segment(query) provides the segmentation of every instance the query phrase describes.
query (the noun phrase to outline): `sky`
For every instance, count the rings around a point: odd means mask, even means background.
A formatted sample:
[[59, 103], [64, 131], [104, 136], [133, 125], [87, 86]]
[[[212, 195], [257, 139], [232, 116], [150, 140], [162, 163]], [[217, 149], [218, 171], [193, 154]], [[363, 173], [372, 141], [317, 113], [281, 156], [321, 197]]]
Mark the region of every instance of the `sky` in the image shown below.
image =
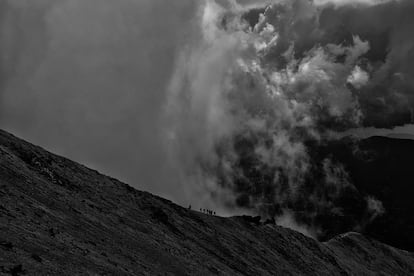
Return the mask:
[[[274, 63], [257, 64], [253, 67], [241, 63], [252, 60], [252, 50], [243, 48], [244, 43], [256, 46], [271, 48], [273, 31], [264, 24], [275, 25], [270, 16], [264, 20], [260, 36], [242, 34], [240, 23], [232, 20], [234, 14], [249, 7], [259, 7], [266, 3], [288, 3], [282, 0], [260, 1], [128, 0], [0, 0], [0, 127], [26, 140], [124, 181], [139, 189], [149, 191], [185, 205], [195, 201], [206, 207], [212, 203], [205, 195], [221, 187], [192, 164], [199, 161], [206, 167], [215, 166], [235, 153], [215, 153], [216, 147], [228, 138], [238, 136], [242, 128], [249, 127], [253, 132], [269, 121], [247, 119], [249, 126], [241, 124], [255, 104], [266, 109], [268, 98], [263, 94], [253, 100], [237, 96], [240, 105], [229, 104], [223, 96], [232, 91], [226, 88], [226, 72], [245, 68], [245, 72], [253, 75]], [[372, 74], [373, 86], [364, 88], [369, 70], [376, 71], [358, 63], [360, 56], [376, 47], [357, 38], [352, 39], [351, 46], [336, 45], [336, 51], [357, 53], [354, 61], [350, 55], [349, 64], [331, 67], [332, 61], [325, 57], [325, 49], [317, 49], [302, 60], [302, 72], [296, 72], [303, 85], [310, 82], [309, 91], [319, 86], [323, 92], [329, 119], [347, 117], [350, 111], [367, 111], [367, 120], [362, 124], [347, 129], [348, 133], [364, 137], [374, 135], [387, 135], [394, 122], [391, 117], [401, 125], [410, 122], [395, 115], [400, 108], [405, 110], [412, 100], [398, 81], [412, 72], [412, 68], [403, 61], [410, 56], [412, 44], [411, 30], [405, 22], [411, 22], [398, 7], [385, 16], [380, 8], [372, 12], [365, 7], [387, 1], [361, 0], [350, 1], [316, 0], [314, 6], [298, 0], [294, 6], [292, 20], [297, 20], [295, 28], [280, 36], [281, 41], [300, 35], [295, 42], [307, 49], [307, 42], [326, 38], [320, 33], [329, 32], [330, 23], [338, 23], [326, 12], [320, 28], [310, 33], [300, 22], [302, 17], [312, 23], [318, 6], [331, 5], [330, 11], [339, 9], [338, 18], [347, 18], [349, 10], [340, 8], [347, 5], [362, 5], [361, 9], [355, 9], [350, 12], [360, 15], [356, 21], [348, 21], [351, 30], [363, 32], [365, 28], [374, 33], [391, 33], [388, 46], [393, 50], [381, 70]], [[316, 72], [325, 72], [331, 69], [346, 81], [349, 73], [348, 83], [361, 92], [358, 106], [347, 89], [333, 96], [326, 87], [337, 84], [322, 81], [315, 86], [312, 80], [321, 76], [306, 74], [309, 65]], [[289, 163], [306, 160], [301, 143], [291, 143], [291, 130], [275, 125], [280, 134], [275, 143], [286, 149]], [[300, 110], [288, 107], [285, 102], [276, 102], [280, 112], [280, 123], [311, 125], [307, 120], [323, 120], [311, 111], [306, 111], [302, 122], [290, 115]], [[392, 89], [401, 89], [402, 93], [390, 95], [375, 89], [375, 84], [385, 81], [393, 84]], [[228, 12], [229, 32], [217, 28], [217, 15]], [[414, 134], [413, 126], [399, 127], [394, 131], [398, 134]], [[225, 188], [217, 197], [224, 202], [233, 198]], [[312, 127], [308, 127], [306, 135], [322, 135]], [[264, 79], [253, 77], [252, 83], [261, 83]], [[237, 116], [229, 116], [229, 110], [239, 112]], [[294, 91], [300, 87], [286, 84]], [[273, 50], [268, 52], [268, 59], [272, 59]], [[271, 158], [266, 154], [260, 153], [262, 158]], [[386, 121], [381, 114], [390, 114]], [[240, 86], [243, 96], [249, 96]], [[393, 72], [392, 79], [388, 79], [389, 72]], [[220, 163], [221, 169], [229, 168]], [[356, 119], [360, 115], [351, 113]], [[333, 129], [339, 133], [344, 129]], [[273, 77], [287, 77], [282, 74]], [[282, 51], [275, 46], [274, 51]]]
[[169, 197], [178, 196], [180, 192], [165, 161], [159, 123], [166, 95], [165, 91], [176, 59], [176, 53], [191, 36], [192, 21], [196, 13], [196, 5], [190, 0], [171, 1], [159, 0], [43, 0], [39, 1], [21, 0], [0, 0], [0, 53], [1, 57], [0, 94], [0, 127], [33, 143], [92, 167], [129, 183], [135, 187]]

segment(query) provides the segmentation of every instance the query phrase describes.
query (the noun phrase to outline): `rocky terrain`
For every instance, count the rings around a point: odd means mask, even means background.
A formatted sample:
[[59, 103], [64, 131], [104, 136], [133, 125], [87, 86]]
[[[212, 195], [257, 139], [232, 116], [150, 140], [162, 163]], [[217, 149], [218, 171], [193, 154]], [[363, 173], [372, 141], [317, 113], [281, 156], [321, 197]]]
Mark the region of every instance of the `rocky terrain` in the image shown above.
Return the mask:
[[260, 223], [250, 217], [236, 217], [226, 218], [208, 215], [180, 207], [169, 201], [135, 189], [121, 182], [23, 141], [0, 130], [0, 274], [10, 275], [209, 275], [414, 275], [414, 254], [387, 245], [357, 233], [343, 234], [323, 243], [314, 240], [294, 231], [276, 225]]

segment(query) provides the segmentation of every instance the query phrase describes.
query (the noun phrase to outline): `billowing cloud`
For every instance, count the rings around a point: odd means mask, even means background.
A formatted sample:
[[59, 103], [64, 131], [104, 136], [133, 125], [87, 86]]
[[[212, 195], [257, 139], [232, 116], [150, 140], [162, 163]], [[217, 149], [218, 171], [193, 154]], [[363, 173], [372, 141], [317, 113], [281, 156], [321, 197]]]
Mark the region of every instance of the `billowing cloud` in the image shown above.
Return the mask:
[[[233, 1], [206, 2], [201, 17], [200, 30], [202, 39], [184, 50], [169, 89], [170, 98], [167, 107], [171, 154], [176, 159], [184, 183], [197, 183], [205, 189], [204, 197], [228, 209], [248, 209], [267, 216], [283, 216], [288, 212], [298, 224], [311, 226], [317, 236], [329, 235], [324, 230], [337, 231], [332, 222], [341, 217], [341, 229], [355, 229], [365, 223], [366, 217], [377, 201], [369, 200], [354, 187], [344, 167], [329, 155], [322, 156], [318, 151], [318, 145], [328, 142], [333, 133], [370, 125], [387, 126], [409, 122], [399, 116], [403, 106], [412, 106], [409, 81], [402, 81], [412, 68], [397, 52], [406, 52], [413, 48], [405, 27], [412, 26], [408, 15], [412, 5], [406, 1], [353, 1], [348, 4], [330, 1], [333, 5], [321, 5], [327, 3], [298, 0], [294, 1], [276, 1], [262, 10], [253, 5], [253, 10], [244, 10], [242, 3]], [[391, 75], [399, 81], [386, 82]], [[397, 36], [401, 44], [395, 44]]]
[[354, 86], [355, 88], [359, 89], [361, 88], [367, 84], [369, 80], [369, 76], [368, 73], [363, 70], [357, 65], [354, 69], [351, 74], [348, 78], [348, 82]]

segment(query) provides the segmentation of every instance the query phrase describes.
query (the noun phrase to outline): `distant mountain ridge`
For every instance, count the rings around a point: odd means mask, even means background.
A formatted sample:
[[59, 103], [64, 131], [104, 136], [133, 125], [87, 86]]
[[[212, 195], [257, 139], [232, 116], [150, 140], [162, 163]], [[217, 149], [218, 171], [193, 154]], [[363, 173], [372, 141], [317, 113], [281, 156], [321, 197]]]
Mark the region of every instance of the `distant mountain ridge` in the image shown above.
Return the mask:
[[392, 133], [387, 135], [388, 138], [401, 139], [405, 139], [414, 140], [414, 135], [406, 133]]
[[138, 191], [127, 185], [67, 159], [50, 153], [41, 148], [23, 141], [4, 131], [0, 132], [0, 275], [205, 275], [377, 275], [380, 271], [384, 275], [405, 275], [414, 274], [414, 254], [391, 247], [357, 233], [346, 233], [324, 243], [320, 243], [297, 232], [271, 224], [254, 223], [250, 220], [242, 217], [225, 218], [207, 215], [180, 207], [169, 201], [145, 192]]

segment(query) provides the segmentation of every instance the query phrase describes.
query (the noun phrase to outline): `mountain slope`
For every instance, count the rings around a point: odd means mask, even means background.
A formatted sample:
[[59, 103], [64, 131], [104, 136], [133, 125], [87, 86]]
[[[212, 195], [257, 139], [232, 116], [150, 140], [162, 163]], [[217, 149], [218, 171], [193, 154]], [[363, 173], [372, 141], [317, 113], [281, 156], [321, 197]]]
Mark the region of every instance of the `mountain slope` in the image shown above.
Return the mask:
[[213, 274], [230, 275], [344, 275], [348, 274], [369, 275], [379, 271], [391, 275], [401, 275], [414, 274], [414, 254], [396, 249], [355, 233], [343, 235], [325, 243], [320, 243], [291, 230], [274, 225], [255, 224], [244, 217], [225, 218], [206, 215], [180, 207], [167, 200], [136, 190], [125, 184], [69, 160], [55, 155], [0, 130], [0, 273], [18, 275], [24, 274], [31, 275], [59, 274], [68, 275], [209, 275]]

